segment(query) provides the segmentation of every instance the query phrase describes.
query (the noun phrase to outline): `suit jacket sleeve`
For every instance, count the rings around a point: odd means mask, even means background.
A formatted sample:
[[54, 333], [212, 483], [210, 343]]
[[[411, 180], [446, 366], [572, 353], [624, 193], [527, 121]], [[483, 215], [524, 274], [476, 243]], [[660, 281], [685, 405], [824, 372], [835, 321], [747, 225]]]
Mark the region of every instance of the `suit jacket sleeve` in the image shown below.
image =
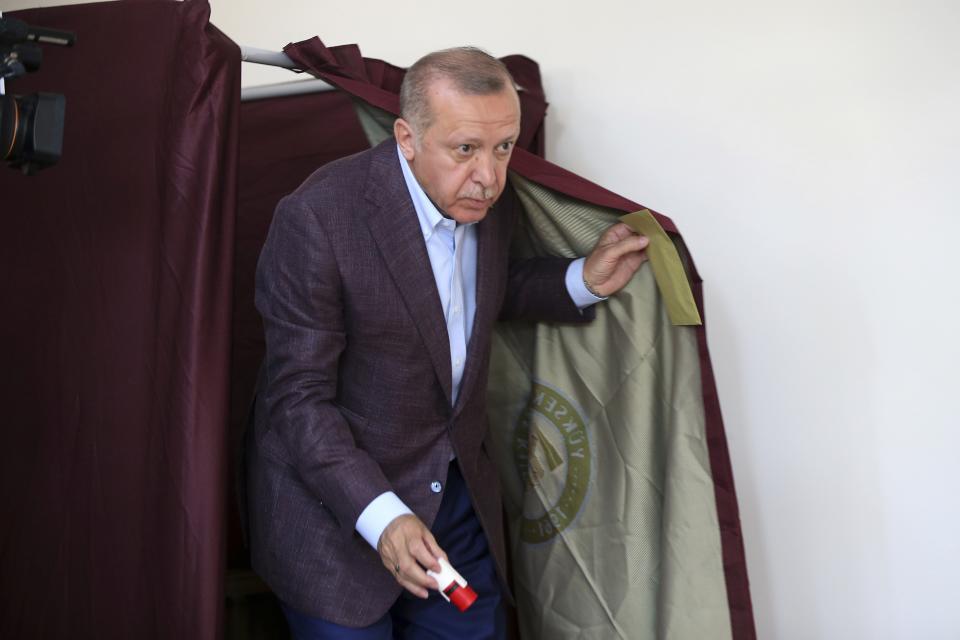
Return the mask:
[[573, 302], [565, 285], [565, 276], [572, 259], [556, 257], [538, 257], [510, 262], [509, 278], [505, 297], [499, 320], [510, 320], [570, 323], [585, 323], [593, 320], [595, 313], [593, 306], [580, 310]]
[[279, 204], [258, 263], [256, 282], [256, 305], [263, 319], [266, 344], [265, 366], [266, 384], [263, 397], [269, 417], [269, 430], [276, 433], [303, 482], [333, 513], [346, 534], [352, 534], [359, 514], [377, 496], [392, 488], [376, 461], [357, 446], [346, 418], [335, 403], [338, 381], [338, 362], [346, 344], [341, 284], [338, 268], [320, 217], [303, 198], [294, 193]]
[[[506, 292], [499, 316], [500, 320], [515, 320], [539, 322], [584, 323], [594, 320], [595, 312], [593, 306], [580, 310], [573, 302], [566, 287], [565, 276], [572, 259], [552, 256], [543, 256], [521, 259], [510, 259]], [[518, 217], [523, 208], [512, 186], [508, 187], [503, 194], [503, 210], [508, 216], [508, 234], [518, 230]]]

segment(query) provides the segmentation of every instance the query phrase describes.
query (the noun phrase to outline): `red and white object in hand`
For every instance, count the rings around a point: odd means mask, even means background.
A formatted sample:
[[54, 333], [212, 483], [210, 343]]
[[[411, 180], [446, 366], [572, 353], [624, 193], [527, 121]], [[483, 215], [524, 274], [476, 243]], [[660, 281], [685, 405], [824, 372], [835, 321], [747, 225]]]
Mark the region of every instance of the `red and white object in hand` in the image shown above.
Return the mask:
[[466, 611], [474, 602], [477, 598], [476, 592], [468, 586], [467, 582], [445, 559], [437, 559], [441, 567], [440, 573], [428, 569], [427, 574], [436, 580], [439, 587], [440, 594], [444, 599], [453, 604], [462, 612]]

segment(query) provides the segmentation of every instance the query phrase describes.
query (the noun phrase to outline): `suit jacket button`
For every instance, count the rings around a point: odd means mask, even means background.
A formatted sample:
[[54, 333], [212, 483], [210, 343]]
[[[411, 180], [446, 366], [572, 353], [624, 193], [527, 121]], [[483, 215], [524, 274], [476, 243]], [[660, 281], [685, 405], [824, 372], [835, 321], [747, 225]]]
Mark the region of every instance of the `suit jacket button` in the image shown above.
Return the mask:
[[430, 487], [432, 492], [435, 493], [440, 493], [442, 489], [442, 485], [439, 481], [435, 481], [431, 483]]

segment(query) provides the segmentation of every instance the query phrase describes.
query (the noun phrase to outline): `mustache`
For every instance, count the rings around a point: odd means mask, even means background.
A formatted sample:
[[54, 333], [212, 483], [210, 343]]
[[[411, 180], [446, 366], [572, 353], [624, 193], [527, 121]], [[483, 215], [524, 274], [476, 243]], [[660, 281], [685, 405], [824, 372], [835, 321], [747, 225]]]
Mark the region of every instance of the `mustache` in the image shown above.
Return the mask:
[[479, 186], [474, 188], [463, 191], [458, 194], [458, 198], [465, 198], [477, 200], [490, 200], [496, 197], [498, 190], [496, 186], [482, 187]]

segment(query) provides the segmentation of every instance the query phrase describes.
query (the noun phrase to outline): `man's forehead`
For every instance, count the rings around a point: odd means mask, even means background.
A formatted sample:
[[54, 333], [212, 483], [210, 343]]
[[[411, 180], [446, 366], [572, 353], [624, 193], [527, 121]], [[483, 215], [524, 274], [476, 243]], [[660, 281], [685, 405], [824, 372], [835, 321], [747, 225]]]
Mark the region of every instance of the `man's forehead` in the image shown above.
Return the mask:
[[427, 93], [433, 122], [446, 119], [450, 125], [460, 122], [464, 124], [492, 124], [497, 123], [508, 124], [520, 121], [520, 102], [513, 88], [508, 86], [499, 92], [487, 94], [472, 94], [461, 91], [449, 81], [433, 83]]

